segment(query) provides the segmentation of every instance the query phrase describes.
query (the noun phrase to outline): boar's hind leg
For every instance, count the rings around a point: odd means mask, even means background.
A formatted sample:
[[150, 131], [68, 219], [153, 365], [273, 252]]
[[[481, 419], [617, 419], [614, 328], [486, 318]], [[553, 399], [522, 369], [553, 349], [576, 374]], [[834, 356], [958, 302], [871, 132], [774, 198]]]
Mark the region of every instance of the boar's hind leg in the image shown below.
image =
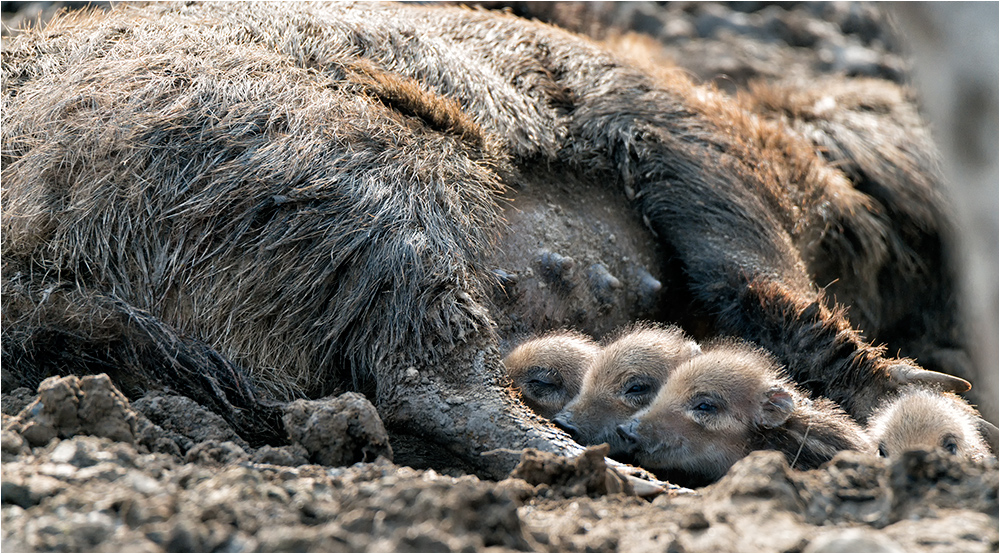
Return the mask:
[[247, 376], [241, 368], [203, 342], [184, 336], [148, 313], [133, 307], [118, 299], [94, 295], [68, 284], [36, 288], [22, 283], [19, 276], [5, 283], [2, 346], [3, 388], [22, 386], [34, 388], [46, 377], [54, 375], [79, 375], [107, 373], [127, 397], [133, 400], [152, 390], [165, 390], [186, 396], [219, 414], [251, 445], [279, 444], [285, 441], [280, 406], [262, 401], [257, 397]]

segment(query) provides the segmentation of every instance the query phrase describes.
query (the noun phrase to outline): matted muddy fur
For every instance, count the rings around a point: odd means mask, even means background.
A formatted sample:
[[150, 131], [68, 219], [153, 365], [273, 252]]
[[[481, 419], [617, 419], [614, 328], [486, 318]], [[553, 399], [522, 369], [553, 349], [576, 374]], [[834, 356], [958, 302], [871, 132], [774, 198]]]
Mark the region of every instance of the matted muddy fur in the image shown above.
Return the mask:
[[644, 467], [674, 478], [689, 479], [699, 484], [721, 478], [735, 462], [755, 450], [775, 450], [783, 453], [793, 468], [813, 469], [832, 459], [837, 452], [844, 450], [872, 451], [870, 441], [864, 430], [834, 403], [824, 398], [812, 400], [783, 375], [782, 369], [767, 352], [740, 341], [725, 340], [706, 346], [705, 352], [675, 368], [650, 406], [617, 429], [621, 437], [629, 443], [636, 461]]
[[577, 332], [562, 330], [530, 339], [520, 344], [503, 358], [503, 363], [514, 386], [519, 392], [526, 405], [542, 417], [551, 418], [579, 393], [586, 369], [602, 349], [592, 338]]
[[[926, 259], [878, 202], [815, 153], [814, 145], [778, 120], [765, 120], [708, 87], [698, 87], [677, 72], [654, 75], [572, 33], [505, 14], [417, 5], [231, 3], [155, 4], [65, 15], [11, 40], [2, 53], [3, 307], [3, 387], [34, 386], [48, 374], [108, 372], [130, 398], [146, 388], [169, 388], [221, 412], [252, 443], [282, 441], [276, 408], [266, 401], [358, 390], [371, 397], [388, 426], [433, 439], [490, 472], [506, 473], [518, 459], [500, 448], [572, 452], [578, 447], [527, 410], [507, 389], [498, 346], [512, 333], [543, 333], [558, 315], [583, 332], [618, 328], [649, 313], [629, 301], [641, 280], [653, 285], [645, 296], [681, 310], [705, 333], [740, 336], [772, 351], [798, 381], [862, 419], [900, 383], [924, 378], [910, 361], [888, 358], [884, 349], [867, 342], [809, 273], [818, 258], [841, 258], [847, 290], [886, 281], [912, 286], [899, 259]], [[497, 267], [535, 254], [538, 244], [506, 250], [530, 230], [518, 226], [519, 199], [535, 198], [535, 214], [575, 199], [586, 213], [574, 222], [614, 221], [585, 275], [593, 301], [565, 310], [507, 313]], [[683, 281], [657, 297], [668, 271]], [[921, 282], [901, 295], [937, 295]], [[933, 221], [919, 230], [932, 238], [940, 231]], [[634, 259], [660, 263], [635, 268]]]
[[868, 431], [880, 454], [885, 457], [897, 457], [904, 452], [914, 450], [936, 450], [970, 459], [981, 459], [990, 455], [990, 449], [979, 428], [980, 421], [974, 408], [956, 395], [918, 387], [914, 387], [904, 391], [896, 398], [877, 410], [869, 420]]
[[659, 326], [642, 323], [624, 329], [595, 356], [588, 367], [578, 396], [565, 406], [553, 419], [553, 423], [570, 434], [577, 441], [584, 445], [608, 444], [613, 457], [624, 453], [628, 450], [616, 432], [618, 425], [625, 423], [636, 413], [650, 404], [663, 384], [678, 365], [701, 353], [700, 345], [677, 326]]

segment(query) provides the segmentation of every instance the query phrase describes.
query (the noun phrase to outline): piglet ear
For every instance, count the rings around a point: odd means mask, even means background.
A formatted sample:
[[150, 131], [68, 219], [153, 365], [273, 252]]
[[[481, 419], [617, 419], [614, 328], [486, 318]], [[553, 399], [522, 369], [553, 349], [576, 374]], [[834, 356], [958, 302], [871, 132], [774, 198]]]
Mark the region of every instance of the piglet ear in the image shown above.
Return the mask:
[[795, 402], [792, 396], [785, 388], [775, 386], [767, 391], [756, 422], [760, 426], [767, 428], [773, 428], [778, 427], [785, 423], [795, 408]]
[[998, 443], [1000, 443], [1000, 430], [994, 425], [984, 419], [979, 418], [977, 424], [980, 434], [989, 446], [993, 454], [997, 456], [998, 450]]

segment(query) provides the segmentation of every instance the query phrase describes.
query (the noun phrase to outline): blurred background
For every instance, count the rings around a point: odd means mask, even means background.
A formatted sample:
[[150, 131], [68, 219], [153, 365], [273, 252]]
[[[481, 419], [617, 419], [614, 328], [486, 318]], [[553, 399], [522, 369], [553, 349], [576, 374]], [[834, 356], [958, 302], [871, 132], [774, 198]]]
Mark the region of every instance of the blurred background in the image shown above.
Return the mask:
[[943, 156], [944, 168], [960, 228], [960, 240], [957, 246], [960, 261], [964, 306], [967, 314], [973, 357], [982, 375], [975, 387], [992, 391], [992, 395], [984, 396], [980, 407], [984, 416], [997, 424], [999, 359], [998, 298], [998, 216], [1000, 201], [1000, 184], [998, 130], [998, 83], [1000, 79], [1000, 43], [998, 39], [999, 4], [995, 2], [887, 3], [898, 23], [913, 60], [913, 81], [921, 93], [922, 105]]

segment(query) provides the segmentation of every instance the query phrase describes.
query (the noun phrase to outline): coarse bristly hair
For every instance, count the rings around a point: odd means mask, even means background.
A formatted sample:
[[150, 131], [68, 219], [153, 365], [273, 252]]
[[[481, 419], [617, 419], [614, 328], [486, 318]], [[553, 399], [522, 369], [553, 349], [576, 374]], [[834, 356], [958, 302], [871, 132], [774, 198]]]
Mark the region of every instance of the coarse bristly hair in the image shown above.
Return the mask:
[[[454, 104], [411, 79], [378, 70], [379, 56], [359, 59], [357, 49], [386, 39], [375, 27], [361, 24], [365, 11], [348, 10], [329, 28], [316, 13], [283, 19], [265, 7], [220, 6], [210, 14], [175, 6], [147, 10], [142, 24], [132, 24], [129, 11], [58, 18], [42, 36], [30, 37], [4, 57], [4, 208], [5, 258], [25, 260], [25, 271], [43, 271], [82, 290], [92, 287], [175, 324], [180, 332], [201, 338], [237, 362], [263, 373], [256, 380], [289, 391], [312, 390], [332, 365], [351, 370], [357, 387], [370, 380], [369, 370], [397, 351], [433, 353], [430, 343], [453, 340], [488, 324], [459, 293], [476, 288], [486, 272], [477, 263], [499, 224], [495, 196], [503, 189], [495, 173], [506, 161], [487, 136]], [[194, 41], [178, 22], [206, 16], [226, 23], [202, 30]], [[66, 57], [88, 59], [88, 63], [56, 63]], [[50, 88], [49, 79], [60, 79], [58, 94]], [[73, 32], [95, 26], [95, 34]], [[34, 126], [48, 121], [43, 135]]]

